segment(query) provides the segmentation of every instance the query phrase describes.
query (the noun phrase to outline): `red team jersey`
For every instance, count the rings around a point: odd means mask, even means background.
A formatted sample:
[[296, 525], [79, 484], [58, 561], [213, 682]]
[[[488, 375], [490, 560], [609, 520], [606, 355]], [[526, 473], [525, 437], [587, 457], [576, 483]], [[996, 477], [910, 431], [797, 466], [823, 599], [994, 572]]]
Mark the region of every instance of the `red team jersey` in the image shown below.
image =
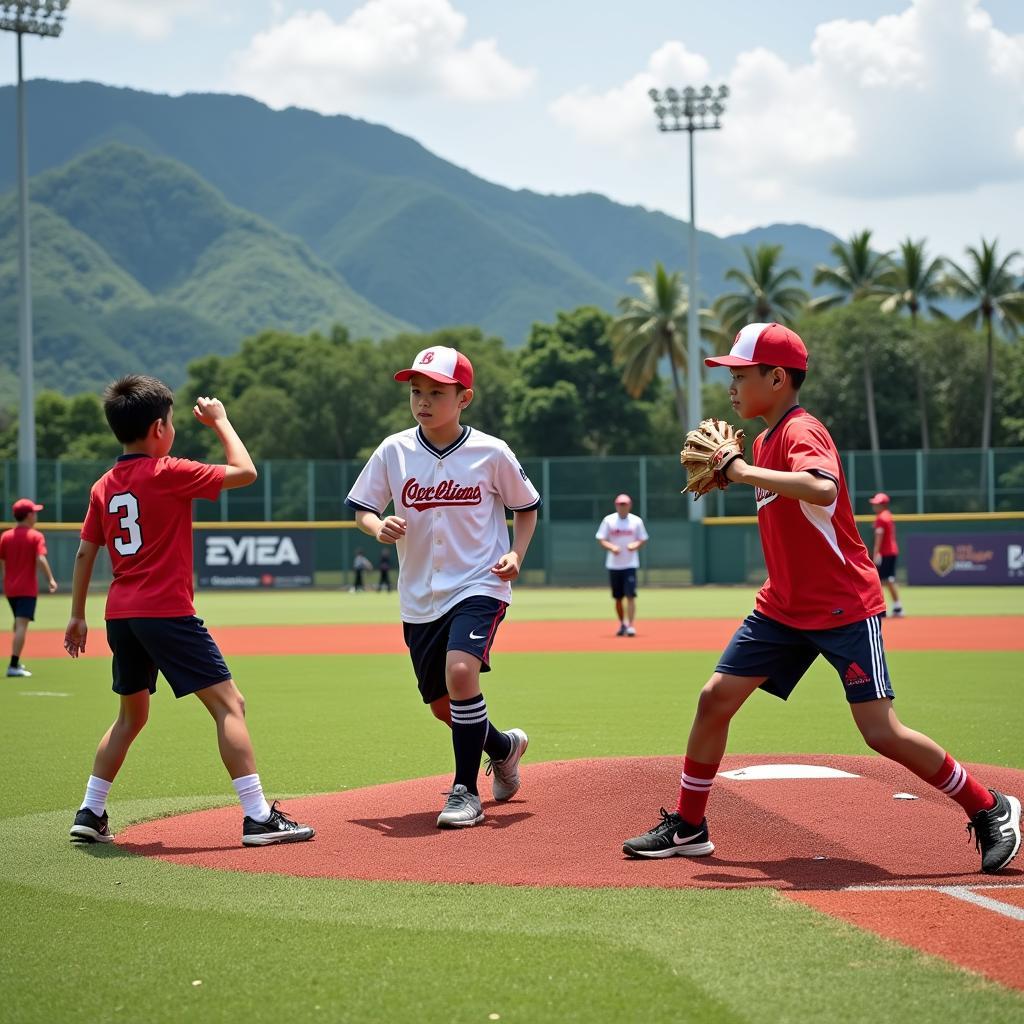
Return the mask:
[[9, 530], [0, 535], [0, 556], [4, 563], [4, 595], [11, 597], [34, 597], [38, 595], [37, 557], [47, 555], [47, 549], [43, 534], [32, 528], [20, 526]]
[[767, 617], [797, 629], [810, 630], [831, 629], [885, 613], [885, 604], [876, 568], [857, 529], [837, 450], [827, 429], [801, 407], [793, 407], [775, 427], [757, 436], [752, 447], [755, 466], [786, 472], [808, 471], [832, 480], [839, 490], [835, 504], [824, 507], [777, 495], [761, 488], [755, 488], [758, 524], [769, 577], [757, 596], [756, 609]]
[[83, 540], [108, 548], [114, 573], [106, 604], [105, 619], [166, 618], [194, 615], [192, 516], [191, 501], [198, 498], [213, 500], [219, 496], [227, 468], [222, 465], [209, 465], [172, 457], [155, 458], [144, 455], [125, 455], [92, 486], [87, 515], [80, 534]]
[[899, 551], [895, 535], [895, 526], [892, 514], [888, 509], [883, 509], [876, 515], [874, 526], [875, 530], [882, 530], [882, 535], [879, 550], [879, 554], [884, 557], [894, 556], [898, 555]]

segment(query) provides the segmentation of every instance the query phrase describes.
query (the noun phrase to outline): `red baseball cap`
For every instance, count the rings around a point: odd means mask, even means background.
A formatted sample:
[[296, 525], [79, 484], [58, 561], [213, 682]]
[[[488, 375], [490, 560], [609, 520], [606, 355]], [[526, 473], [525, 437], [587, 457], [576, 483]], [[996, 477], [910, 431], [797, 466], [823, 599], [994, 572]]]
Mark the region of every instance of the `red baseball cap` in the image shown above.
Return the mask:
[[627, 493], [621, 493], [615, 498], [614, 503], [617, 504], [625, 502], [626, 503], [632, 504], [632, 499]]
[[38, 504], [27, 498], [22, 498], [15, 501], [12, 506], [12, 511], [15, 516], [24, 515], [34, 511], [40, 511], [45, 507], [41, 504]]
[[879, 492], [869, 499], [869, 504], [886, 504], [890, 503], [890, 499], [889, 495], [883, 492]]
[[413, 375], [421, 374], [441, 383], [452, 384], [459, 384], [466, 388], [473, 387], [473, 366], [467, 357], [452, 347], [436, 346], [419, 351], [410, 368], [397, 372], [394, 376], [395, 381], [408, 381]]
[[807, 350], [802, 340], [794, 331], [777, 323], [752, 323], [742, 328], [736, 336], [729, 355], [704, 359], [706, 366], [746, 367], [758, 365], [778, 366], [789, 369], [806, 370], [808, 358]]

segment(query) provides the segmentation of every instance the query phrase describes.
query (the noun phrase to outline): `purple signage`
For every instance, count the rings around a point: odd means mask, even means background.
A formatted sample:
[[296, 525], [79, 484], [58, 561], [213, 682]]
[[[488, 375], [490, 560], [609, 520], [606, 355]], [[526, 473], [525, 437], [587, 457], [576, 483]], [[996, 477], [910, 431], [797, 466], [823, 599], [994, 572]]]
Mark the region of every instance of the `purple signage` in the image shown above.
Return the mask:
[[910, 535], [906, 540], [908, 583], [920, 585], [1001, 585], [1024, 584], [1024, 533], [980, 533], [972, 534], [935, 532]]

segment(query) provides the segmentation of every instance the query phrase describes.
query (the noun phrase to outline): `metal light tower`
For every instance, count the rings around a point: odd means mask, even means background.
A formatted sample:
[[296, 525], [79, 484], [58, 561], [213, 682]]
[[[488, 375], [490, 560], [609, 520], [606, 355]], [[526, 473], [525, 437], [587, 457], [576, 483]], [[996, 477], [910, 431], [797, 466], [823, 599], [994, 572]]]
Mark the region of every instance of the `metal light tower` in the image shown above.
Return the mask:
[[[662, 93], [655, 89], [649, 90], [660, 132], [687, 132], [689, 136], [689, 195], [690, 217], [688, 284], [688, 347], [687, 356], [688, 406], [690, 419], [694, 425], [702, 418], [701, 378], [701, 359], [698, 317], [698, 289], [697, 236], [695, 218], [694, 134], [698, 131], [720, 129], [720, 116], [725, 112], [724, 100], [730, 95], [727, 86], [721, 85], [716, 92], [708, 85], [699, 90], [689, 86], [681, 90], [669, 88]], [[690, 521], [699, 521], [704, 517], [701, 502], [689, 502]]]
[[19, 361], [20, 399], [18, 444], [19, 488], [21, 495], [36, 498], [36, 460], [30, 259], [26, 125], [24, 94], [22, 42], [23, 35], [58, 37], [62, 32], [64, 13], [70, 0], [0, 0], [0, 30], [14, 32], [17, 37], [17, 151], [19, 198]]

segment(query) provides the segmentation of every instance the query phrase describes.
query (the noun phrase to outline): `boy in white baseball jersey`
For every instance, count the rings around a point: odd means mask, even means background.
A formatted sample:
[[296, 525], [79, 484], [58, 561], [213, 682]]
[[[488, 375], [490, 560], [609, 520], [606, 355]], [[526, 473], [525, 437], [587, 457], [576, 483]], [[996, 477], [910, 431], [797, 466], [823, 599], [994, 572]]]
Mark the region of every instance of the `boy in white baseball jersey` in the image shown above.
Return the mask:
[[648, 534], [641, 518], [631, 513], [632, 501], [628, 494], [620, 493], [615, 500], [616, 511], [603, 519], [596, 534], [597, 542], [607, 551], [606, 562], [613, 596], [619, 621], [617, 636], [635, 636], [635, 612], [639, 561], [638, 550], [648, 541]]
[[[495, 800], [508, 801], [520, 788], [519, 764], [529, 740], [520, 728], [502, 732], [491, 726], [479, 681], [480, 671], [489, 671], [489, 651], [511, 598], [511, 581], [517, 577], [536, 525], [540, 496], [504, 441], [459, 423], [461, 414], [473, 399], [473, 369], [467, 357], [452, 348], [437, 346], [420, 351], [411, 368], [395, 373], [395, 380], [410, 382], [410, 408], [418, 426], [387, 437], [370, 458], [347, 497], [360, 529], [384, 544], [396, 543], [400, 566], [398, 587], [403, 625], [421, 695], [435, 716], [451, 727], [455, 761], [454, 783], [436, 823], [441, 829], [472, 826], [484, 819], [477, 783], [482, 753], [487, 752]], [[513, 540], [510, 548], [504, 509], [513, 511]], [[383, 516], [392, 501], [395, 514]]]

